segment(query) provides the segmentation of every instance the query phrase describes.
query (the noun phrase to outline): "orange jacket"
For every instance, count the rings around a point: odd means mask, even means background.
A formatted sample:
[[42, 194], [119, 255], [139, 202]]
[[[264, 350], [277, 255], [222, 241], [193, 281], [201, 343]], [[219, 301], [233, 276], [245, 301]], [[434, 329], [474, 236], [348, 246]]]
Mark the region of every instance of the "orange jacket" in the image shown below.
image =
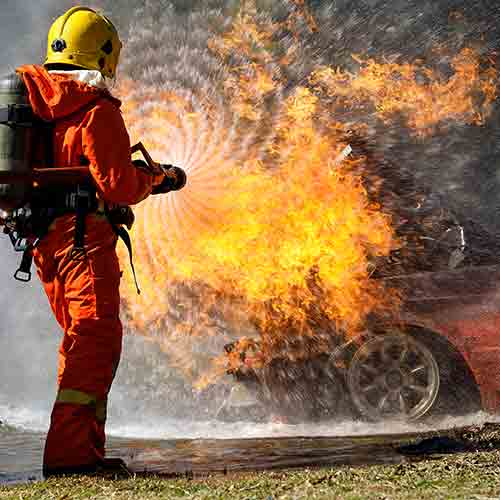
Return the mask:
[[45, 121], [55, 123], [53, 147], [54, 166], [59, 167], [81, 166], [86, 158], [100, 198], [110, 203], [125, 205], [133, 205], [145, 199], [151, 192], [154, 179], [152, 175], [146, 173], [134, 167], [131, 162], [130, 141], [120, 110], [121, 102], [104, 89], [99, 89], [78, 81], [73, 80], [62, 74], [49, 74], [47, 70], [40, 66], [24, 66], [17, 69], [22, 76], [28, 90], [29, 100], [35, 114]]

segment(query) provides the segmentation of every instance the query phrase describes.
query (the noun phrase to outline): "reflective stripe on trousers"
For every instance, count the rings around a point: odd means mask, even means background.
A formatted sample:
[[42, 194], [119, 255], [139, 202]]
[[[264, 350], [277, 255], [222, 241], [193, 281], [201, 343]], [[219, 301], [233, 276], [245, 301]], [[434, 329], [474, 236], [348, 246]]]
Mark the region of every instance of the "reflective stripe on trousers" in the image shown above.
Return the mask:
[[69, 389], [59, 390], [55, 403], [66, 403], [91, 406], [95, 408], [96, 419], [102, 423], [106, 423], [107, 413], [107, 399], [97, 400], [96, 396], [81, 391]]

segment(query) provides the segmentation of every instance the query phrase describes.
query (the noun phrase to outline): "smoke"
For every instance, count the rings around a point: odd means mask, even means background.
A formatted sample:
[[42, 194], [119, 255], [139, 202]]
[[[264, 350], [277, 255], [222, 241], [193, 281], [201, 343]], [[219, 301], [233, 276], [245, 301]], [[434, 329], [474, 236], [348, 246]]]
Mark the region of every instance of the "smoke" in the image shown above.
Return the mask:
[[[422, 59], [425, 63], [446, 73], [449, 69], [446, 53], [458, 53], [463, 47], [474, 47], [482, 54], [489, 54], [496, 65], [499, 34], [500, 5], [479, 0], [473, 1], [449, 0], [414, 2], [397, 1], [388, 3], [376, 0], [368, 1], [335, 1], [335, 7], [329, 8], [326, 2], [315, 2], [320, 17], [321, 35], [312, 40], [325, 61], [356, 70], [351, 54], [400, 62]], [[462, 220], [470, 218], [487, 226], [495, 234], [499, 229], [498, 176], [495, 172], [499, 154], [498, 129], [498, 105], [484, 127], [456, 127], [422, 141], [412, 141], [404, 127], [376, 128], [368, 140], [388, 161], [411, 174], [419, 184], [439, 195], [443, 204], [457, 213]]]
[[[352, 55], [396, 62], [420, 60], [446, 75], [449, 71], [449, 57], [465, 47], [473, 47], [496, 63], [499, 34], [500, 5], [483, 1], [443, 0], [418, 2], [370, 0], [339, 1], [333, 2], [311, 0], [307, 3], [317, 21], [318, 30], [312, 34], [303, 29], [300, 45], [301, 56], [286, 68], [276, 68], [287, 73], [288, 84], [286, 90], [291, 91], [309, 75], [313, 67], [324, 64], [356, 72], [358, 66]], [[104, 0], [98, 3], [120, 26], [123, 33], [128, 32], [121, 73], [139, 84], [173, 90], [194, 96], [207, 92], [216, 99], [224, 70], [207, 49], [207, 41], [216, 33], [227, 29], [241, 6], [256, 10], [258, 18], [269, 16], [277, 20], [283, 19], [294, 7], [291, 1], [225, 1], [221, 0], [180, 2], [169, 1], [111, 2]], [[497, 126], [498, 106], [484, 127], [464, 127], [448, 128], [444, 134], [437, 134], [423, 142], [415, 141], [404, 127], [396, 126], [388, 128], [372, 120], [370, 130], [364, 140], [381, 157], [412, 177], [423, 190], [432, 190], [443, 204], [457, 213], [461, 219], [471, 219], [488, 227], [489, 231], [496, 234], [500, 228], [499, 205], [496, 194], [500, 188], [494, 167], [499, 151]], [[274, 41], [286, 50], [291, 41], [285, 37]], [[263, 144], [269, 139], [260, 132], [258, 137], [250, 139]], [[351, 119], [371, 120], [361, 112]], [[244, 148], [232, 154], [246, 155]]]
[[[334, 2], [310, 0], [308, 4], [317, 20], [319, 31], [305, 36], [301, 44], [304, 56], [287, 69], [290, 88], [303, 80], [313, 66], [323, 63], [355, 71], [357, 67], [352, 54], [400, 62], [420, 59], [447, 72], [447, 57], [436, 55], [436, 46], [454, 54], [466, 46], [477, 47], [482, 54], [488, 54], [496, 60], [499, 36], [500, 7], [495, 2], [452, 0], [414, 2], [398, 1], [388, 3], [381, 0], [341, 0]], [[217, 0], [203, 1], [122, 1], [94, 0], [91, 4], [103, 10], [117, 25], [127, 41], [120, 73], [142, 83], [194, 92], [201, 87], [216, 87], [221, 69], [206, 50], [206, 42], [214, 31], [224, 29], [241, 6], [255, 4], [258, 15], [271, 15], [278, 20], [292, 8], [291, 2]], [[500, 229], [499, 206], [496, 194], [500, 188], [495, 166], [498, 153], [497, 108], [485, 127], [461, 127], [444, 135], [431, 138], [424, 143], [413, 144], [402, 128], [376, 128], [368, 140], [392, 162], [413, 173], [422, 184], [432, 186], [454, 210], [487, 225], [495, 233]], [[6, 0], [2, 14], [3, 27], [0, 38], [4, 50], [0, 56], [0, 68], [11, 69], [20, 64], [42, 61], [44, 54], [47, 28], [55, 17], [76, 2], [61, 0], [44, 0], [35, 3]]]

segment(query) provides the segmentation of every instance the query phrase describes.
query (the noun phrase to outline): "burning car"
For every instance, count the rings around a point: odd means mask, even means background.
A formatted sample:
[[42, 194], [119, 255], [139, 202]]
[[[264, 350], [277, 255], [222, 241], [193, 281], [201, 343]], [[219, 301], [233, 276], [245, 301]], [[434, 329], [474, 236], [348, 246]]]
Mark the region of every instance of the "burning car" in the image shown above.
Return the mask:
[[[497, 335], [500, 324], [500, 268], [497, 264], [497, 243], [484, 231], [472, 224], [462, 225], [440, 214], [438, 231], [418, 238], [420, 263], [413, 262], [414, 273], [398, 274], [399, 264], [408, 269], [408, 260], [402, 265], [397, 254], [375, 275], [386, 287], [400, 290], [404, 298], [400, 313], [394, 322], [372, 318], [363, 332], [327, 353], [299, 360], [276, 359], [256, 370], [252, 361], [259, 352], [259, 342], [246, 341], [244, 348], [236, 351], [242, 362], [238, 368], [229, 371], [239, 383], [218, 413], [221, 418], [231, 418], [235, 411], [238, 416], [248, 402], [259, 415], [279, 414], [292, 421], [350, 416], [361, 417], [373, 421], [388, 419], [415, 421], [452, 414], [466, 414], [482, 409], [494, 413], [500, 410], [500, 378], [498, 374], [500, 351]], [[235, 351], [235, 344], [228, 344], [226, 350], [229, 356]], [[245, 390], [246, 399], [241, 397], [242, 386]]]

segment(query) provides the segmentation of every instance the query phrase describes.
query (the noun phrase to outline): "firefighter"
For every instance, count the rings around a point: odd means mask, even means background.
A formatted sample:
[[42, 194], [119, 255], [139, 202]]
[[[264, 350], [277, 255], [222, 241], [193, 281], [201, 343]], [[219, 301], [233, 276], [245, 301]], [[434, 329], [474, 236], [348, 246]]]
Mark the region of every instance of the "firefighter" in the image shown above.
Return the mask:
[[[149, 196], [154, 188], [161, 192], [161, 185], [166, 179], [134, 167], [130, 154], [130, 141], [120, 110], [120, 101], [112, 96], [106, 87], [108, 79], [114, 79], [122, 45], [115, 27], [106, 17], [87, 7], [74, 7], [56, 20], [49, 30], [47, 56], [43, 66], [25, 66], [18, 69], [28, 90], [29, 101], [36, 115], [53, 126], [49, 148], [54, 167], [88, 165], [92, 176], [94, 191], [81, 221], [78, 210], [55, 217], [33, 251], [33, 258], [53, 312], [64, 333], [59, 352], [58, 389], [45, 446], [43, 468], [45, 476], [67, 473], [91, 472], [117, 464], [105, 458], [105, 425], [108, 394], [119, 362], [122, 343], [122, 327], [119, 317], [119, 285], [121, 273], [116, 251], [117, 233], [108, 218], [114, 207], [136, 204]], [[75, 256], [75, 242], [84, 243], [84, 252]], [[58, 198], [67, 200], [69, 192]]]

